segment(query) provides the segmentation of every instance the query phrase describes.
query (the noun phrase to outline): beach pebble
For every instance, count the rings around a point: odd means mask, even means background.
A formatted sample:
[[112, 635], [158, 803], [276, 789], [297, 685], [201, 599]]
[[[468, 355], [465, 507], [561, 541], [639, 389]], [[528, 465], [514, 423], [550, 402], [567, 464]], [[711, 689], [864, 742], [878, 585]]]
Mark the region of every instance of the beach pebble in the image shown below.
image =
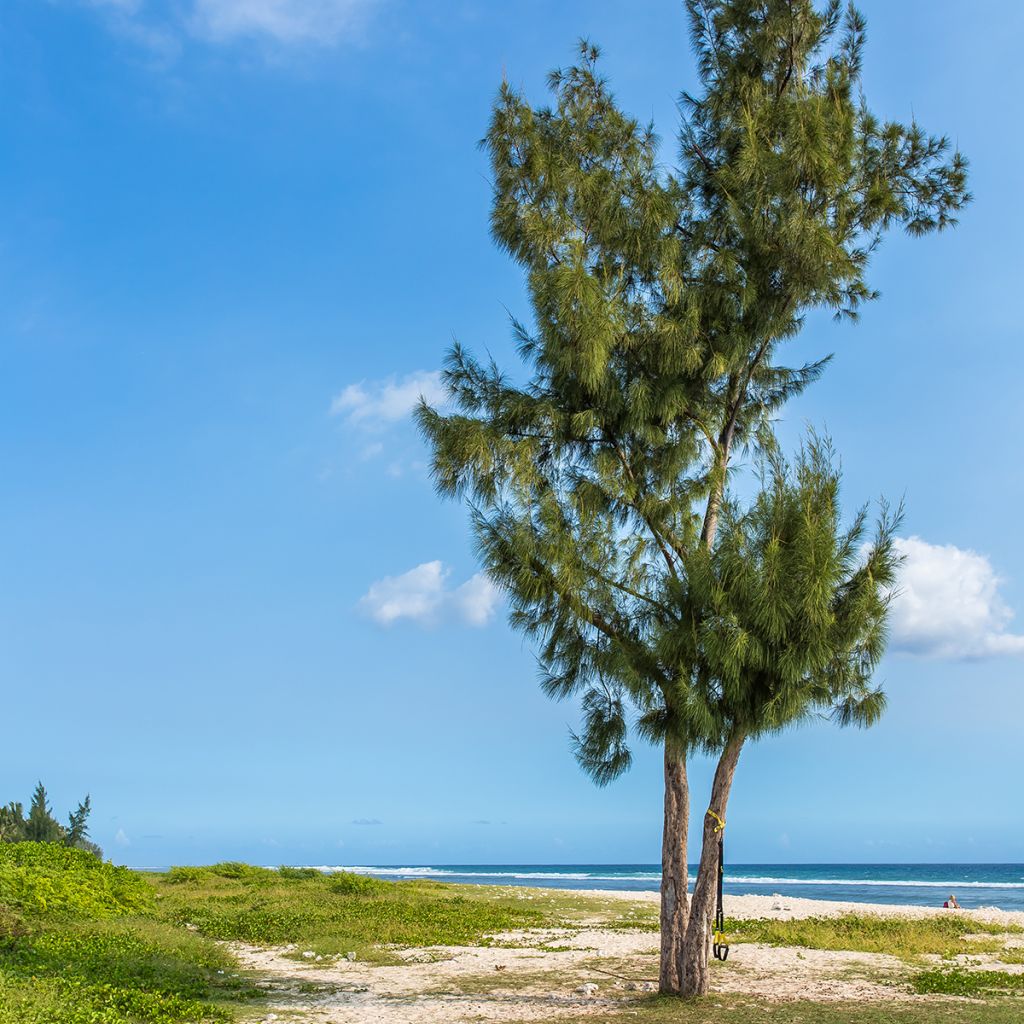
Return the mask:
[[317, 955], [312, 951], [305, 951], [301, 954], [304, 959], [312, 959]]
[[198, 931], [198, 926], [192, 923], [186, 923], [185, 928], [190, 931]]
[[598, 985], [594, 983], [585, 983], [577, 988], [576, 992], [585, 996], [592, 996], [596, 995], [599, 989]]
[[350, 951], [345, 954], [346, 961], [353, 962], [356, 960], [356, 954], [354, 951]]

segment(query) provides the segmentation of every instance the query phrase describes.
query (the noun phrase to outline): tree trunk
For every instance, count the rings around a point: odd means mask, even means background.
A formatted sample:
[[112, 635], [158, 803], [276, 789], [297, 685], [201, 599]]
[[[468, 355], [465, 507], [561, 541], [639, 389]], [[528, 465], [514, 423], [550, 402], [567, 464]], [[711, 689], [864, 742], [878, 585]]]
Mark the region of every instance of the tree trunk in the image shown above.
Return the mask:
[[701, 543], [707, 550], [711, 550], [715, 540], [727, 476], [734, 426], [734, 422], [731, 418], [719, 437], [719, 446], [710, 475], [710, 488], [700, 537]]
[[704, 818], [701, 856], [691, 904], [683, 953], [683, 994], [689, 996], [707, 994], [709, 986], [709, 954], [717, 891], [718, 845], [721, 834], [718, 821], [711, 812], [724, 822], [733, 778], [744, 739], [741, 734], [729, 740], [718, 761], [713, 782], [709, 811]]
[[670, 741], [666, 739], [664, 761], [664, 808], [660, 923], [661, 941], [659, 989], [662, 993], [679, 995], [683, 992], [684, 946], [689, 916], [687, 847], [689, 812], [689, 797], [685, 753], [677, 752]]

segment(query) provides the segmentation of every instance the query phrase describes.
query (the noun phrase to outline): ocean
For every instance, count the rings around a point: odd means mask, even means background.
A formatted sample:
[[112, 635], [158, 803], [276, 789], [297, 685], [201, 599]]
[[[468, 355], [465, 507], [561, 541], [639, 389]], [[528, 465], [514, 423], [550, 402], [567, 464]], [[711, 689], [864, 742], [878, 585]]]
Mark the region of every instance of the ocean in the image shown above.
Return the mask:
[[[726, 893], [790, 896], [854, 902], [940, 906], [952, 892], [963, 907], [996, 907], [1007, 910], [1024, 910], [1024, 864], [726, 864], [724, 887]], [[387, 879], [427, 878], [451, 882], [579, 889], [610, 889], [630, 891], [658, 891], [660, 883], [660, 867], [654, 864], [461, 865], [358, 866], [323, 868], [327, 870], [346, 870]]]

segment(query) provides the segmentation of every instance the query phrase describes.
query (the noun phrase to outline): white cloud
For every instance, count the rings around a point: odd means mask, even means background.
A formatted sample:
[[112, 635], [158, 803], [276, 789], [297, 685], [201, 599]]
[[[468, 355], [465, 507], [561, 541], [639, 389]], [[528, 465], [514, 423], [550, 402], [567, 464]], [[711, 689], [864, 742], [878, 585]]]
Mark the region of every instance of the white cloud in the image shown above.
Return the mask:
[[387, 577], [373, 583], [359, 602], [361, 608], [375, 621], [382, 625], [390, 625], [403, 618], [424, 624], [434, 624], [446, 618], [453, 618], [475, 627], [482, 627], [492, 618], [500, 602], [500, 591], [480, 572], [457, 587], [451, 589], [447, 583], [451, 572], [439, 559], [420, 565], [399, 576]]
[[131, 840], [123, 828], [119, 828], [114, 838], [114, 842], [121, 846], [127, 846], [131, 845]]
[[474, 626], [483, 626], [492, 618], [501, 600], [501, 593], [484, 573], [477, 573], [455, 590], [451, 597], [452, 602], [466, 622]]
[[421, 394], [430, 404], [437, 404], [445, 398], [439, 371], [417, 371], [398, 379], [393, 377], [380, 381], [351, 384], [334, 397], [329, 410], [332, 416], [345, 416], [348, 422], [370, 427], [376, 427], [408, 417], [419, 401]]
[[194, 0], [190, 27], [197, 36], [215, 42], [229, 41], [239, 38], [263, 37], [284, 44], [308, 43], [333, 44], [356, 28], [373, 0]]
[[76, 0], [81, 4], [104, 13], [112, 30], [149, 49], [156, 48], [170, 56], [176, 56], [182, 39], [190, 36], [205, 43], [217, 44], [245, 40], [270, 42], [278, 47], [331, 46], [351, 38], [359, 31], [365, 18], [381, 0], [182, 0], [165, 9], [149, 0]]
[[891, 611], [892, 647], [908, 653], [938, 658], [973, 659], [992, 656], [1024, 654], [1024, 636], [1008, 631], [1014, 613], [1000, 596], [1001, 580], [986, 556], [951, 545], [933, 545], [916, 536], [897, 540], [897, 547], [905, 558], [898, 589]]

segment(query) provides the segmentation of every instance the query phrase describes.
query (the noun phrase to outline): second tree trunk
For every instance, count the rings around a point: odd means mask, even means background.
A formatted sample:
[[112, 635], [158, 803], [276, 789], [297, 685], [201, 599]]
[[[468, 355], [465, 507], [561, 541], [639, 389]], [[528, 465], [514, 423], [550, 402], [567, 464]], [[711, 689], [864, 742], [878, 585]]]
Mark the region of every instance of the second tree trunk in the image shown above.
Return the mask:
[[738, 736], [730, 739], [719, 759], [714, 778], [709, 809], [703, 820], [701, 857], [693, 893], [683, 951], [683, 994], [690, 996], [707, 994], [709, 986], [709, 955], [717, 889], [718, 843], [721, 836], [720, 823], [725, 821], [728, 799], [744, 737]]

